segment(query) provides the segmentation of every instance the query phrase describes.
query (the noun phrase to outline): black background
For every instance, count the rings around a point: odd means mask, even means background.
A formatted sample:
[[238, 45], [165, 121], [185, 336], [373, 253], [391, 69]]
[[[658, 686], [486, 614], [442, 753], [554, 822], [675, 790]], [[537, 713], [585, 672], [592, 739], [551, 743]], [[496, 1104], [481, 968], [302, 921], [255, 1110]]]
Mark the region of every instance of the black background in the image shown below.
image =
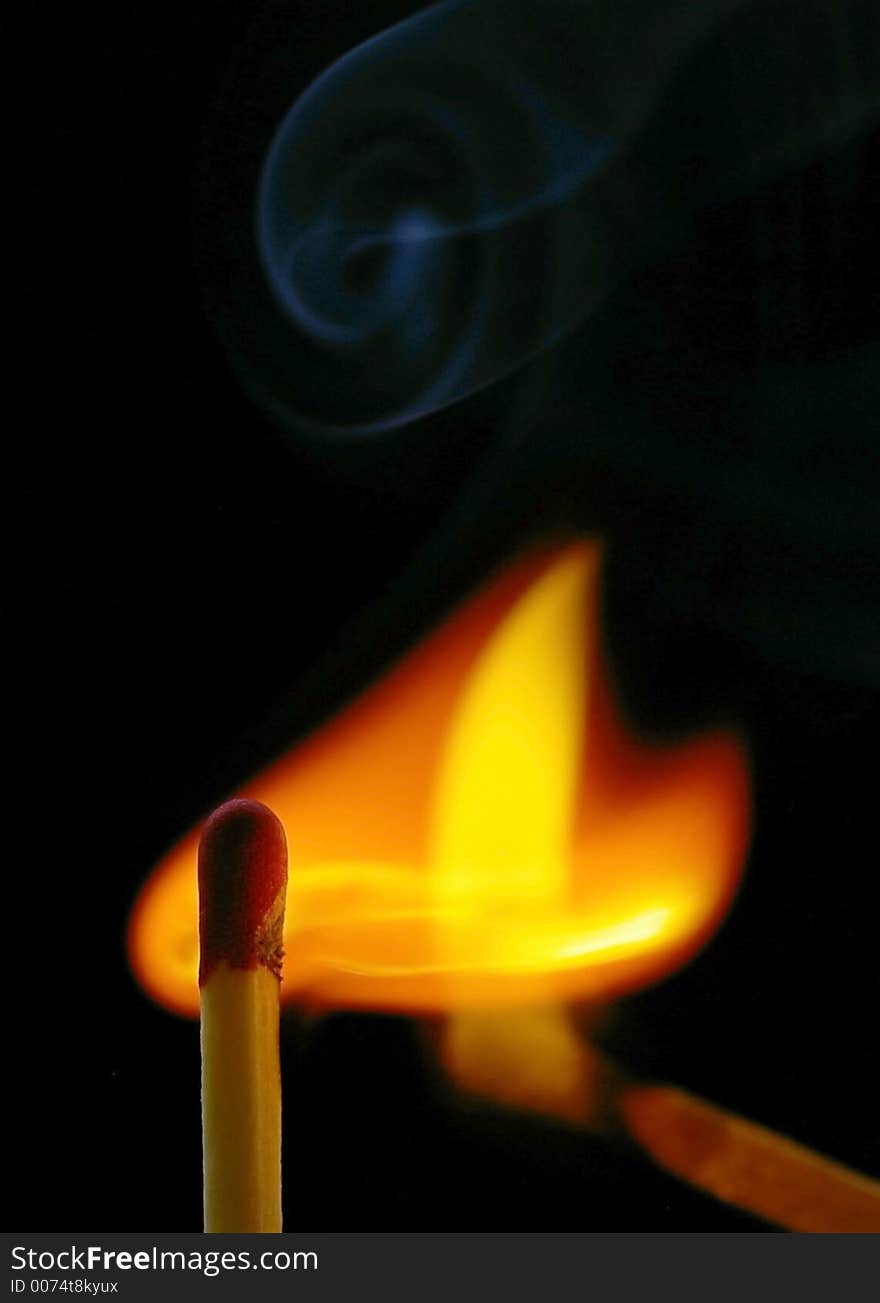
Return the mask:
[[[202, 304], [220, 202], [212, 179], [224, 161], [215, 126], [238, 61], [257, 58], [244, 5], [197, 3], [179, 11], [95, 6], [52, 18], [51, 31], [38, 34], [26, 123], [34, 167], [25, 191], [40, 257], [21, 265], [35, 330], [30, 398], [8, 438], [26, 457], [12, 489], [16, 529], [9, 567], [21, 604], [11, 629], [22, 667], [7, 683], [10, 707], [27, 721], [14, 755], [23, 790], [11, 813], [7, 881], [27, 902], [6, 914], [12, 937], [6, 1077], [12, 1088], [14, 1222], [25, 1229], [192, 1230], [201, 1223], [197, 1028], [150, 1005], [127, 973], [124, 922], [139, 885], [169, 842], [295, 732], [366, 678], [524, 539], [560, 524], [602, 530], [610, 543], [605, 605], [619, 687], [635, 727], [678, 734], [715, 715], [744, 719], [754, 746], [756, 821], [747, 883], [719, 936], [686, 971], [621, 1005], [605, 1042], [633, 1067], [678, 1082], [876, 1175], [878, 1168], [875, 911], [877, 678], [851, 650], [876, 624], [876, 552], [817, 526], [817, 539], [788, 531], [785, 514], [716, 521], [711, 467], [702, 492], [590, 452], [577, 421], [585, 399], [606, 423], [630, 419], [630, 374], [619, 360], [640, 328], [646, 281], [620, 290], [589, 337], [593, 371], [578, 364], [585, 337], [507, 383], [365, 453], [327, 450], [276, 431], [244, 393]], [[548, 1122], [462, 1105], [441, 1081], [420, 1027], [403, 1019], [341, 1014], [313, 1023], [288, 1014], [283, 1030], [287, 1224], [321, 1229], [742, 1230], [756, 1223], [689, 1190], [615, 1147]], [[819, 167], [706, 226], [698, 264], [674, 249], [647, 282], [680, 335], [640, 365], [650, 379], [714, 323], [743, 355], [754, 343], [735, 306], [719, 326], [710, 306], [757, 210], [779, 216], [788, 282], [801, 284], [780, 324], [809, 379], [818, 360], [877, 343], [866, 284], [876, 267], [866, 186], [849, 187], [837, 263], [822, 238], [834, 205]], [[358, 15], [291, 0], [292, 96], [336, 54], [409, 10], [388, 3]], [[808, 238], [792, 253], [785, 226], [793, 190]], [[856, 507], [871, 508], [877, 479], [847, 485]], [[786, 636], [766, 636], [760, 612], [775, 610]], [[744, 574], [763, 586], [759, 605], [743, 597]], [[866, 389], [857, 439], [878, 409]], [[859, 143], [858, 166], [870, 177], [870, 145]], [[832, 307], [813, 290], [835, 285]], [[846, 430], [852, 396], [837, 408]], [[675, 424], [675, 405], [655, 419]]]

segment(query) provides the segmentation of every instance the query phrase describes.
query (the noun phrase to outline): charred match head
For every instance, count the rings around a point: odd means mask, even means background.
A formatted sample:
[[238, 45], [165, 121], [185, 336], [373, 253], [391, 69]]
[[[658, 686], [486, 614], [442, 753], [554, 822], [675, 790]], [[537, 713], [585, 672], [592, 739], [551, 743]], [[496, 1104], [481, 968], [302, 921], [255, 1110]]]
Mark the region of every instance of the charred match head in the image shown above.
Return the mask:
[[283, 953], [282, 934], [287, 881], [287, 848], [283, 825], [272, 811], [255, 800], [234, 799], [219, 807], [206, 822], [200, 839], [198, 877], [199, 882], [200, 986], [222, 960], [232, 968], [249, 969], [263, 965], [280, 977]]

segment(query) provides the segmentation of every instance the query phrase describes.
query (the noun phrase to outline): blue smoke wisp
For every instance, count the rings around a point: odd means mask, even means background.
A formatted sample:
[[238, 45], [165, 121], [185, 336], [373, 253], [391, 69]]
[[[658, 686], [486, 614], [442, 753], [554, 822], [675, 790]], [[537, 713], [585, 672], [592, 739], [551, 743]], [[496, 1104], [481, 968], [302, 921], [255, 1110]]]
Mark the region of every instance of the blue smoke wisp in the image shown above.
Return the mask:
[[[667, 200], [653, 181], [644, 205], [618, 165], [674, 75], [709, 33], [746, 10], [746, 46], [764, 49], [774, 15], [733, 0], [543, 0], [445, 0], [366, 42], [337, 61], [307, 89], [282, 120], [266, 156], [257, 197], [256, 231], [260, 259], [275, 302], [290, 334], [291, 384], [303, 423], [364, 433], [398, 426], [434, 411], [500, 378], [581, 322], [627, 269]], [[805, 144], [780, 130], [771, 138], [756, 130], [750, 178], [804, 154]], [[688, 184], [674, 177], [677, 203]], [[810, 75], [794, 61], [793, 81]]]

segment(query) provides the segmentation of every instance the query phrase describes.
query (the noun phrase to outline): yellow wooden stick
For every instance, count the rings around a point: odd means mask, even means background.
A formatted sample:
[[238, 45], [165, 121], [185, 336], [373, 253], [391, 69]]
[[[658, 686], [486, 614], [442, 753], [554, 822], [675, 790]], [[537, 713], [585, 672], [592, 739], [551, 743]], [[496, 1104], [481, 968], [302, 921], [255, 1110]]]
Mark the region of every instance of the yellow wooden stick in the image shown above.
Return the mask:
[[793, 1231], [816, 1233], [880, 1233], [880, 1184], [781, 1135], [676, 1088], [662, 1085], [630, 1084], [619, 1095], [618, 1110], [630, 1136], [664, 1168], [727, 1203], [736, 1205]]
[[880, 1183], [781, 1135], [678, 1088], [636, 1080], [587, 1042], [565, 1008], [555, 1005], [527, 1010], [482, 1011], [444, 1027], [440, 1047], [443, 1063], [458, 1084], [468, 1092], [516, 1108], [555, 1116], [619, 1141], [633, 1143], [662, 1168], [716, 1198], [793, 1231], [821, 1233], [880, 1232]]

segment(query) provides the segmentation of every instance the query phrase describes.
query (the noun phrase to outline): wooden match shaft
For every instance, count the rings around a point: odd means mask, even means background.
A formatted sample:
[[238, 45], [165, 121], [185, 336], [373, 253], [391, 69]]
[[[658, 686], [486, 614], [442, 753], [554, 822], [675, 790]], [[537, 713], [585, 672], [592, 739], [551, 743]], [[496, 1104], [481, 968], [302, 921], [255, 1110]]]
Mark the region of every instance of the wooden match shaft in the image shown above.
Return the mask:
[[641, 1082], [583, 1041], [587, 1106], [580, 1120], [601, 1134], [628, 1138], [665, 1170], [721, 1200], [791, 1231], [825, 1233], [880, 1232], [880, 1183], [779, 1134], [672, 1085]]
[[204, 1226], [205, 1232], [280, 1232], [282, 1228], [281, 1187], [281, 1091], [278, 1040], [278, 983], [273, 974], [265, 969], [248, 972], [222, 965], [202, 991], [201, 1006]]
[[717, 1198], [792, 1231], [810, 1232], [880, 1232], [880, 1184], [791, 1140], [673, 1086], [641, 1082], [596, 1049], [575, 1028], [567, 1010], [555, 1005], [530, 1010], [469, 1012], [447, 1022], [441, 1031], [440, 1052], [446, 1069], [458, 1085], [470, 1093], [513, 1108], [551, 1115], [619, 1142], [634, 1145], [664, 1169]]
[[590, 1046], [583, 1043], [588, 1105], [579, 1119], [598, 1133], [627, 1138], [667, 1171], [715, 1197], [791, 1231], [823, 1233], [880, 1232], [880, 1183], [758, 1124], [741, 1117], [675, 1086], [639, 1081]]
[[201, 1040], [205, 1232], [281, 1232], [281, 1089], [279, 1053], [279, 986], [287, 876], [287, 855], [283, 829], [273, 813], [257, 802], [237, 800], [220, 807], [204, 827], [199, 852]]
[[718, 1198], [793, 1231], [819, 1233], [880, 1233], [880, 1184], [771, 1131], [671, 1086], [631, 1084], [622, 1087], [616, 1101], [616, 1112], [627, 1132], [660, 1166]]

